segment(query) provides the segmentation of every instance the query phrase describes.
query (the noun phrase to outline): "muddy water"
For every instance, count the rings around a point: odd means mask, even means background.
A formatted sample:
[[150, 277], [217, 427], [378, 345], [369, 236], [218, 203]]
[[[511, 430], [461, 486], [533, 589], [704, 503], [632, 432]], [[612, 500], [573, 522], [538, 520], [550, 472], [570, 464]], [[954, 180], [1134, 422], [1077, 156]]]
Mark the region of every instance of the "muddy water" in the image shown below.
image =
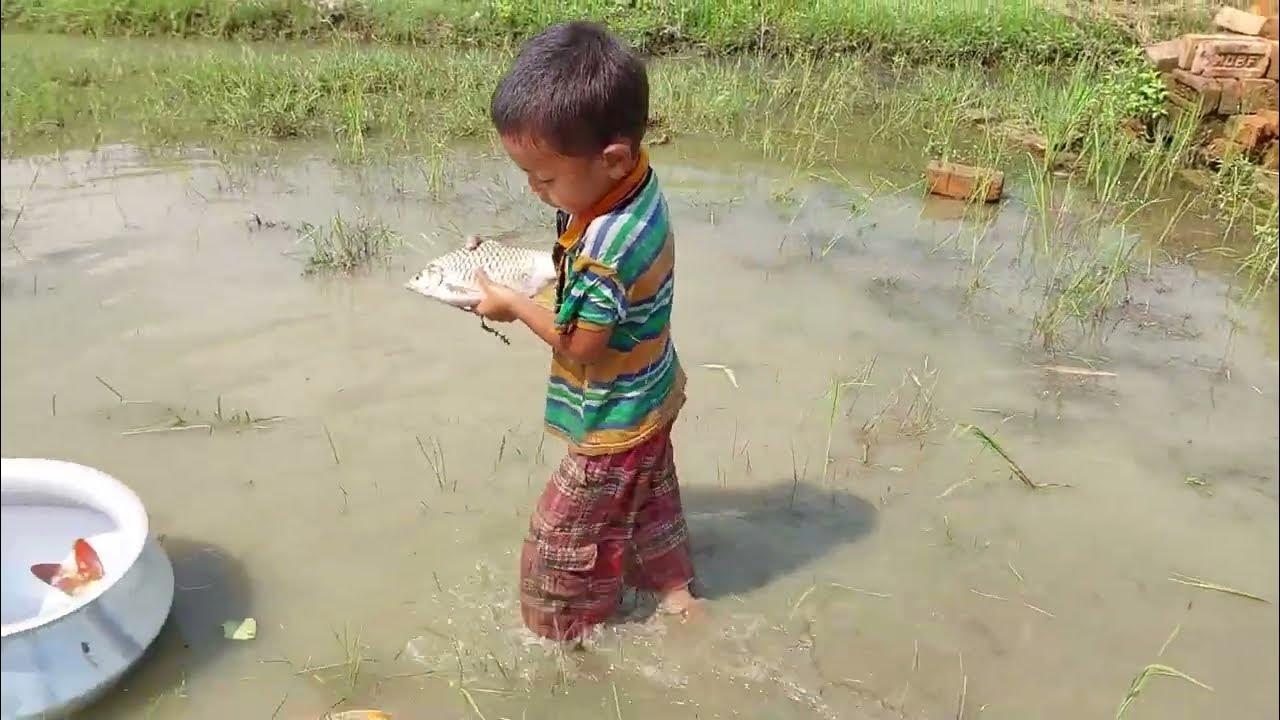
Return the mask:
[[[526, 642], [514, 603], [515, 553], [531, 505], [561, 450], [539, 431], [546, 352], [516, 327], [505, 347], [464, 314], [403, 291], [405, 277], [466, 232], [519, 231], [527, 242], [549, 241], [549, 220], [507, 166], [479, 152], [460, 152], [445, 187], [431, 194], [419, 166], [343, 169], [300, 156], [251, 168], [200, 155], [158, 161], [128, 148], [4, 162], [2, 453], [72, 459], [110, 471], [139, 491], [176, 567], [175, 613], [152, 654], [90, 718], [315, 718], [327, 708], [379, 707], [405, 718], [822, 717], [1109, 718], [1148, 663], [1170, 664], [1214, 689], [1157, 676], [1141, 691], [1129, 717], [1276, 717], [1277, 606], [1169, 581], [1177, 572], [1277, 599], [1277, 381], [1275, 297], [1247, 309], [1232, 304], [1224, 277], [1180, 264], [1134, 274], [1123, 320], [1051, 361], [1027, 338], [1038, 295], [1021, 245], [1028, 216], [1016, 197], [991, 216], [982, 247], [995, 253], [974, 292], [969, 240], [977, 224], [950, 205], [887, 189], [872, 173], [847, 172], [854, 189], [783, 179], [782, 170], [745, 161], [710, 164], [678, 143], [657, 155], [679, 231], [676, 338], [691, 375], [690, 400], [675, 439], [710, 620], [689, 627], [646, 616], [644, 598], [627, 598], [628, 620], [606, 630], [590, 653], [565, 655]], [[377, 215], [411, 244], [386, 265], [352, 277], [305, 277], [295, 226], [328, 222], [335, 213]], [[956, 423], [976, 423], [994, 435], [1034, 482], [1071, 486], [1032, 492], [970, 436], [952, 436]], [[222, 621], [256, 617], [256, 640], [224, 640]], [[1081, 377], [1045, 371], [1043, 364], [1102, 367], [1115, 377]], [[832, 410], [832, 382], [860, 379]]]

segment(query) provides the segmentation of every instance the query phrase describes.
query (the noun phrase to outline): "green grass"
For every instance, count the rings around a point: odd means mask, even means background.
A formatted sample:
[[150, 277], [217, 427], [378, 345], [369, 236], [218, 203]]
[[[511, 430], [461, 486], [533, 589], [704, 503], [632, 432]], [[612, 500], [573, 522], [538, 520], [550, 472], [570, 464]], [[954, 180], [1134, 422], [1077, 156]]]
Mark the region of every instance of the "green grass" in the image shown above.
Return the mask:
[[[1094, 331], [1120, 302], [1131, 265], [1145, 253], [1149, 264], [1163, 249], [1161, 240], [1111, 233], [1110, 225], [1165, 226], [1145, 221], [1151, 205], [1179, 205], [1187, 190], [1176, 177], [1194, 159], [1194, 127], [1161, 118], [1162, 90], [1135, 50], [1091, 55], [1051, 67], [1023, 65], [983, 69], [981, 57], [965, 65], [919, 66], [852, 55], [673, 57], [651, 63], [652, 111], [659, 134], [729, 137], [801, 172], [840, 178], [839, 166], [853, 159], [884, 158], [909, 178], [932, 156], [1004, 168], [1012, 185], [1026, 187], [1035, 224], [1027, 236], [1046, 283], [1035, 327], [1049, 349], [1063, 348], [1067, 324]], [[332, 142], [341, 158], [359, 162], [374, 154], [414, 154], [424, 159], [435, 188], [444, 183], [444, 149], [461, 140], [492, 137], [486, 109], [493, 84], [510, 60], [512, 48], [413, 49], [352, 43], [237, 44], [205, 41], [97, 40], [5, 33], [2, 49], [3, 100], [0, 123], [5, 153], [122, 141], [153, 145], [235, 145], [305, 139]], [[1231, 165], [1193, 209], [1223, 216], [1225, 245], [1235, 246], [1244, 283], [1255, 294], [1275, 282], [1275, 233], [1265, 214], [1275, 200], [1258, 197], [1251, 167]], [[981, 286], [981, 266], [994, 256], [978, 235], [966, 250], [975, 265], [972, 285]], [[1127, 120], [1136, 117], [1159, 129], [1155, 143], [1125, 130]], [[1065, 225], [1061, 207], [1085, 208], [1087, 222]], [[1029, 133], [1044, 150], [1028, 151], [1020, 139]], [[1075, 170], [1068, 179], [1054, 175], [1062, 166]]]
[[339, 3], [340, 11], [322, 10], [319, 4], [296, 0], [4, 0], [3, 29], [93, 35], [195, 37], [260, 40], [348, 37], [385, 43], [422, 45], [503, 46], [527, 37], [554, 22], [583, 18], [601, 19], [639, 49], [656, 54], [693, 50], [717, 53], [868, 52], [934, 62], [1016, 60], [1041, 62], [1076, 57], [1099, 46], [1117, 46], [1130, 33], [1106, 14], [1085, 11], [1063, 12], [1065, 4], [1041, 0], [644, 0], [375, 0]]
[[316, 226], [305, 223], [299, 232], [300, 242], [306, 246], [307, 260], [306, 271], [310, 274], [328, 270], [346, 272], [352, 272], [388, 255], [399, 242], [398, 237], [379, 220], [362, 217], [350, 222], [338, 214], [328, 226]]

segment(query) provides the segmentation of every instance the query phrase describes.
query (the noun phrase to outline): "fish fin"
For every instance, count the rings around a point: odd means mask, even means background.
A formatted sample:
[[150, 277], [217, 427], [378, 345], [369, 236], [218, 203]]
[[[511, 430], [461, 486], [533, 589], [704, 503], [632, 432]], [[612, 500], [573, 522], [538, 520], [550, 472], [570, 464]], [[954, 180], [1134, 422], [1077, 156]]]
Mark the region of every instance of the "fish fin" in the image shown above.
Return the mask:
[[92, 581], [101, 579], [105, 573], [99, 555], [85, 539], [79, 537], [74, 544], [74, 554], [78, 573], [83, 580]]
[[30, 569], [33, 575], [47, 584], [54, 586], [55, 582], [62, 571], [62, 565], [57, 563], [41, 563], [37, 564], [33, 564]]

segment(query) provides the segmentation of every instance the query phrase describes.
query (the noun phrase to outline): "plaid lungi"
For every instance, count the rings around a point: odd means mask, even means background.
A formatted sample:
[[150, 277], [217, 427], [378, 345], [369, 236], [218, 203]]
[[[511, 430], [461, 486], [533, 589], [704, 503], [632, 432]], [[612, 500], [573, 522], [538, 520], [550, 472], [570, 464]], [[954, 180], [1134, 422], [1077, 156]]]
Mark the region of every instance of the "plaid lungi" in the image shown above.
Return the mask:
[[538, 635], [558, 640], [573, 640], [609, 618], [620, 602], [624, 584], [644, 591], [663, 592], [681, 588], [694, 580], [687, 526], [682, 512], [669, 425], [641, 445], [621, 453], [597, 456], [568, 454], [553, 475], [535, 509], [522, 550], [520, 587], [522, 616], [527, 626]]

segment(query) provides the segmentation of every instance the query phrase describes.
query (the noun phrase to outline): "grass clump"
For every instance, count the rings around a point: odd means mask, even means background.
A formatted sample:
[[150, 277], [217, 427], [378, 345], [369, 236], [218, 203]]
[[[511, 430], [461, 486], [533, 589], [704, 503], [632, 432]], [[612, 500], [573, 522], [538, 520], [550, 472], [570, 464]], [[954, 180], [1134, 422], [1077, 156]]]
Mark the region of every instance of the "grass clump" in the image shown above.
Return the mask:
[[1280, 275], [1280, 226], [1277, 219], [1280, 212], [1280, 206], [1274, 200], [1269, 209], [1263, 212], [1262, 218], [1254, 227], [1255, 243], [1241, 261], [1240, 270], [1248, 279], [1249, 294], [1257, 295], [1275, 283]]
[[316, 226], [305, 222], [299, 231], [300, 241], [306, 245], [308, 253], [306, 268], [308, 275], [328, 270], [351, 272], [389, 254], [398, 243], [398, 236], [379, 220], [362, 217], [350, 222], [338, 214], [328, 226]]
[[1052, 0], [825, 0], [804, 3], [791, 0], [527, 0], [353, 0], [330, 2], [299, 0], [113, 0], [5, 0], [2, 19], [4, 29], [103, 36], [197, 37], [252, 40], [352, 38], [364, 41], [417, 45], [506, 46], [528, 37], [555, 22], [586, 18], [604, 21], [641, 51], [656, 54], [695, 51], [723, 54], [745, 52], [768, 54], [866, 52], [927, 62], [980, 61], [1050, 62], [1077, 57], [1095, 48], [1119, 46], [1129, 37], [1129, 29], [1110, 15], [1076, 9]]

